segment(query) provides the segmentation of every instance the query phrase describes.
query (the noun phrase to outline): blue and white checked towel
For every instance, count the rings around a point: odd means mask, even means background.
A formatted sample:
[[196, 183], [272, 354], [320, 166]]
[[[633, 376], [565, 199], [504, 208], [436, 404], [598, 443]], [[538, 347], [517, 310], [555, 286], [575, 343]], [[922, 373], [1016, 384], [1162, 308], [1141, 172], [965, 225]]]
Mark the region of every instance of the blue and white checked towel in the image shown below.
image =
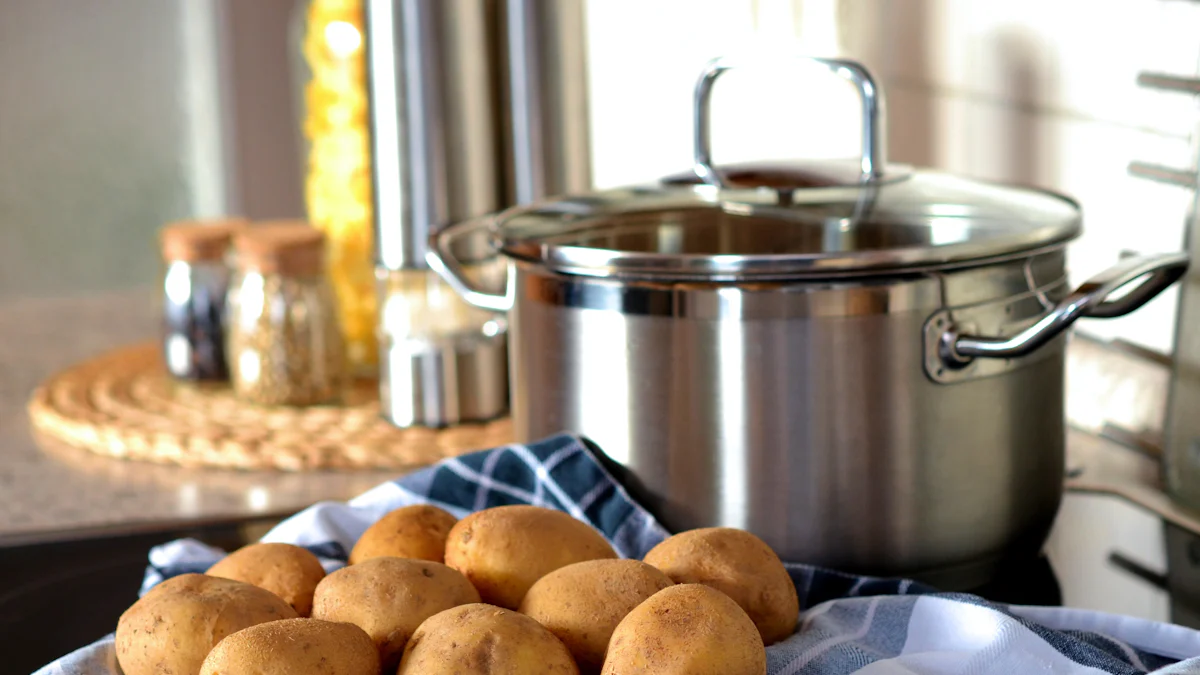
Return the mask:
[[[1083, 610], [999, 605], [971, 595], [938, 593], [911, 581], [857, 577], [797, 564], [788, 566], [799, 592], [803, 620], [792, 638], [767, 648], [769, 675], [876, 673], [1006, 675], [1023, 673], [1070, 674], [1200, 673], [1200, 632], [1178, 626]], [[621, 556], [640, 558], [668, 533], [615, 482], [580, 439], [562, 435], [532, 445], [513, 445], [460, 457], [375, 488], [347, 503], [319, 503], [281, 523], [264, 537], [264, 541], [295, 543], [314, 551], [330, 571], [344, 565], [347, 552], [364, 530], [386, 512], [404, 505], [428, 502], [459, 516], [488, 507], [509, 504], [534, 504], [563, 510], [603, 531]], [[178, 540], [153, 549], [142, 592], [171, 575], [203, 571], [225, 554], [193, 540]], [[111, 635], [41, 669], [36, 675], [119, 675]]]

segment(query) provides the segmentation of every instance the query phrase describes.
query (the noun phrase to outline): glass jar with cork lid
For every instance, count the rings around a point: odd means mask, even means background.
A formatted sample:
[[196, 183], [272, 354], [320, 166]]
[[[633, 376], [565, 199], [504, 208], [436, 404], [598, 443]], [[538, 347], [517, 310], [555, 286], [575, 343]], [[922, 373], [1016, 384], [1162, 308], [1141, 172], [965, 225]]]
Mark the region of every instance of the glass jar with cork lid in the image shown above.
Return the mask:
[[346, 378], [344, 344], [338, 323], [336, 299], [325, 273], [325, 234], [303, 222], [262, 223], [239, 233], [234, 240], [239, 263], [228, 293], [228, 354], [230, 377], [235, 393], [244, 400], [267, 405], [312, 405], [339, 401]]
[[160, 230], [161, 253], [165, 266], [163, 289], [163, 356], [168, 371], [173, 377], [184, 380], [223, 381], [229, 378], [225, 350], [225, 305], [230, 276], [228, 253], [232, 237], [247, 224], [245, 220], [232, 218], [206, 221], [182, 221], [169, 224]]

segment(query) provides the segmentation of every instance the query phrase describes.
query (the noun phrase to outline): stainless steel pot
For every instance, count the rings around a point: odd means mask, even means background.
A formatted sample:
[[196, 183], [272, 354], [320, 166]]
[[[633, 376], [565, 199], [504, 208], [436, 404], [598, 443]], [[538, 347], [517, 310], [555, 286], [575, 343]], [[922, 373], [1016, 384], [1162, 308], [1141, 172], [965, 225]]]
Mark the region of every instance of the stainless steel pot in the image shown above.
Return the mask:
[[[509, 312], [511, 397], [516, 433], [522, 441], [568, 430], [591, 438], [616, 464], [633, 491], [671, 529], [718, 525], [742, 527], [764, 538], [784, 558], [857, 572], [916, 576], [954, 589], [975, 586], [1007, 555], [1038, 550], [1053, 520], [1062, 494], [1064, 435], [1063, 392], [1065, 329], [1079, 317], [1117, 317], [1134, 310], [1180, 277], [1187, 267], [1186, 255], [1168, 254], [1129, 259], [1073, 291], [1066, 286], [1064, 246], [1080, 232], [1080, 211], [1073, 201], [1051, 193], [984, 184], [885, 163], [880, 123], [881, 95], [869, 72], [853, 61], [811, 60], [854, 82], [863, 100], [864, 147], [851, 169], [719, 171], [710, 162], [707, 107], [713, 81], [733, 64], [719, 59], [706, 70], [697, 85], [697, 179], [567, 197], [456, 225], [438, 236], [428, 262], [473, 305]], [[471, 285], [448, 247], [467, 237], [487, 238], [508, 262], [508, 286], [498, 294]]]

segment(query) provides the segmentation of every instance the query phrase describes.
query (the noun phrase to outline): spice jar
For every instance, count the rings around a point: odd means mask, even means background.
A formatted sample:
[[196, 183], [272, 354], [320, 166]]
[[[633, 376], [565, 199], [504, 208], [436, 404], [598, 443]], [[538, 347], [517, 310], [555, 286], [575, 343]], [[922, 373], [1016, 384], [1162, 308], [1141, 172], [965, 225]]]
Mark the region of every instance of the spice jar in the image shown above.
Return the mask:
[[344, 345], [338, 322], [335, 296], [324, 272], [325, 234], [307, 224], [283, 222], [258, 225], [239, 233], [234, 240], [239, 264], [228, 294], [229, 337], [228, 346], [231, 379], [235, 392], [246, 400], [267, 405], [308, 405], [334, 402], [339, 398], [345, 378]]
[[163, 315], [163, 354], [168, 372], [174, 377], [187, 380], [223, 381], [229, 377], [225, 352], [225, 300], [230, 278], [227, 254], [233, 234], [245, 225], [245, 221], [237, 219], [210, 221], [188, 221], [169, 224], [160, 231], [161, 254], [165, 264]]

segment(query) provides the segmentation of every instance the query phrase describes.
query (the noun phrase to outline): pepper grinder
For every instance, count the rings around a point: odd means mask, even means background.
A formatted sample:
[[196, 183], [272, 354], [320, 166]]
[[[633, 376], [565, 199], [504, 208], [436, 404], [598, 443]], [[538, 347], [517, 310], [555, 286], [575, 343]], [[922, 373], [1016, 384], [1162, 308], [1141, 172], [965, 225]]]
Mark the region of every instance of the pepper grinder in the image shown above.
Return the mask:
[[[366, 42], [371, 115], [377, 284], [379, 292], [380, 391], [382, 415], [398, 426], [438, 427], [497, 418], [508, 409], [507, 325], [503, 316], [472, 308], [426, 266], [428, 238], [449, 224], [557, 193], [590, 189], [583, 0], [367, 0], [365, 7]], [[463, 256], [482, 283], [505, 273], [502, 260], [482, 259], [464, 250]]]

